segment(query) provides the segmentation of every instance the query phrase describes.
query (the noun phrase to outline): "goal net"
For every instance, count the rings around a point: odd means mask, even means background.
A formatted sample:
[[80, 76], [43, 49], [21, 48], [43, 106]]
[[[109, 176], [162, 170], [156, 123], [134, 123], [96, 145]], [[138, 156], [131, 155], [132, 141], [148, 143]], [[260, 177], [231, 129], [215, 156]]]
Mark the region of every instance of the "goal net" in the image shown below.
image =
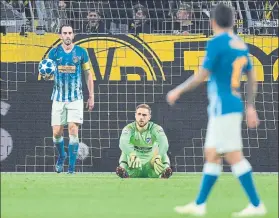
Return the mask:
[[[37, 69], [39, 61], [45, 57], [51, 48], [59, 44], [59, 27], [64, 24], [70, 24], [74, 27], [75, 43], [87, 49], [95, 82], [95, 106], [93, 112], [85, 111], [83, 124], [80, 129], [79, 137], [81, 142], [89, 147], [89, 155], [84, 161], [78, 160], [77, 167], [80, 172], [114, 171], [120, 155], [119, 138], [123, 127], [134, 120], [135, 109], [138, 104], [147, 103], [152, 107], [152, 120], [163, 127], [169, 139], [171, 160], [174, 171], [181, 172], [201, 172], [204, 161], [203, 148], [206, 130], [207, 117], [206, 112], [207, 102], [205, 86], [182, 98], [174, 108], [167, 107], [165, 96], [168, 91], [198, 71], [203, 59], [206, 43], [212, 36], [209, 20], [209, 12], [218, 1], [131, 1], [17, 1], [1, 1], [1, 119], [1, 158], [3, 170], [23, 172], [53, 172], [58, 153], [53, 145], [50, 121], [52, 82], [40, 80]], [[256, 102], [261, 124], [257, 129], [249, 130], [243, 122], [244, 154], [256, 167], [256, 171], [276, 171], [278, 167], [277, 145], [278, 139], [278, 1], [221, 1], [235, 8], [236, 24], [234, 28], [235, 33], [241, 36], [249, 46], [259, 85]], [[65, 129], [65, 144], [68, 145], [68, 134]], [[84, 82], [85, 103], [88, 93]], [[246, 87], [243, 81], [242, 94], [246, 94]], [[225, 165], [225, 171], [230, 169]]]

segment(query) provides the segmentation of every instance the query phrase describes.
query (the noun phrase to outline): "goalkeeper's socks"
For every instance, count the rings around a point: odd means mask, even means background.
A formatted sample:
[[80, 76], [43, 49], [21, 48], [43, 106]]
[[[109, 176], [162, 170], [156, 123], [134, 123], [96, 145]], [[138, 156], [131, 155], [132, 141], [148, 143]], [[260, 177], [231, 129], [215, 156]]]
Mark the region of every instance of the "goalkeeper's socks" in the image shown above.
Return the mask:
[[206, 201], [212, 189], [220, 174], [221, 174], [222, 168], [220, 164], [212, 163], [205, 163], [203, 170], [203, 176], [201, 184], [200, 189], [198, 196], [196, 200], [196, 204], [199, 205], [204, 204]]
[[258, 195], [253, 181], [252, 170], [251, 164], [244, 158], [244, 159], [239, 162], [239, 163], [232, 165], [231, 169], [232, 169], [233, 174], [238, 178], [250, 201], [252, 205], [256, 207], [260, 205], [260, 200]]
[[75, 166], [77, 154], [78, 149], [79, 145], [79, 140], [77, 136], [70, 135], [69, 138], [70, 138], [69, 143], [69, 170], [70, 172], [74, 172], [75, 168]]
[[64, 158], [65, 156], [64, 141], [63, 136], [59, 136], [61, 137], [53, 137], [53, 142], [55, 146], [56, 146], [60, 157]]

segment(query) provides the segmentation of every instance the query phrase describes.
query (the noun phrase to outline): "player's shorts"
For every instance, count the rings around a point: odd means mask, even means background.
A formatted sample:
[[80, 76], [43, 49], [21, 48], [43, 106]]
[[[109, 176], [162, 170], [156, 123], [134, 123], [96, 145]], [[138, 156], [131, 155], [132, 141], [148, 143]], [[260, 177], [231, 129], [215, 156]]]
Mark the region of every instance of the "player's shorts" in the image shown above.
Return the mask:
[[66, 125], [71, 122], [81, 124], [83, 123], [83, 112], [84, 106], [83, 99], [79, 100], [78, 100], [71, 102], [63, 102], [53, 101], [52, 108], [51, 120], [51, 124], [52, 126], [57, 125]]
[[213, 117], [209, 117], [205, 142], [205, 148], [216, 148], [217, 153], [225, 153], [234, 151], [238, 151], [242, 150], [243, 146], [242, 137], [242, 113], [229, 113], [231, 114], [227, 114], [219, 116]]

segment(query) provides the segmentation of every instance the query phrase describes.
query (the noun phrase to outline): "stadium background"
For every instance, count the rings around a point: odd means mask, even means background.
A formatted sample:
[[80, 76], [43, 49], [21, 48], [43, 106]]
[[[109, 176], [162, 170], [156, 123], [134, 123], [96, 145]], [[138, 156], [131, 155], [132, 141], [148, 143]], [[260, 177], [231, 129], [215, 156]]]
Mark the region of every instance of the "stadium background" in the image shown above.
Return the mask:
[[[85, 121], [80, 132], [80, 140], [90, 147], [90, 158], [78, 163], [80, 172], [114, 172], [120, 153], [118, 141], [121, 130], [126, 124], [133, 121], [135, 106], [141, 103], [148, 103], [153, 110], [152, 120], [164, 128], [169, 140], [172, 164], [176, 172], [200, 172], [203, 164], [203, 145], [206, 129], [207, 117], [206, 112], [207, 100], [204, 85], [195, 92], [184, 96], [175, 107], [171, 108], [165, 103], [165, 93], [195, 72], [196, 72], [203, 58], [206, 41], [211, 37], [208, 22], [208, 11], [218, 1], [187, 1], [186, 5], [179, 1], [103, 1], [95, 4], [77, 1], [44, 1], [33, 1], [19, 1], [17, 5], [11, 1], [1, 1], [1, 171], [38, 172], [52, 172], [57, 153], [52, 144], [52, 136], [50, 121], [52, 83], [38, 79], [37, 66], [39, 62], [47, 53], [52, 46], [59, 43], [57, 32], [61, 24], [69, 22], [73, 24], [77, 33], [76, 42], [88, 50], [95, 78], [95, 107], [93, 113], [85, 112]], [[223, 1], [236, 7], [237, 24], [235, 30], [248, 43], [259, 83], [259, 91], [256, 102], [261, 124], [256, 130], [248, 130], [243, 123], [244, 153], [257, 172], [278, 172], [278, 1], [249, 1], [249, 4], [241, 1]], [[107, 31], [88, 32], [87, 13], [91, 11], [97, 11]], [[177, 9], [189, 11], [191, 21], [195, 23], [188, 28], [186, 33], [174, 25]], [[133, 29], [133, 11], [140, 10], [146, 14], [149, 23], [142, 33]], [[86, 85], [84, 87], [85, 99], [87, 95]], [[142, 5], [134, 7], [138, 2]], [[225, 167], [226, 172], [230, 169]], [[243, 92], [245, 87], [243, 82]]]

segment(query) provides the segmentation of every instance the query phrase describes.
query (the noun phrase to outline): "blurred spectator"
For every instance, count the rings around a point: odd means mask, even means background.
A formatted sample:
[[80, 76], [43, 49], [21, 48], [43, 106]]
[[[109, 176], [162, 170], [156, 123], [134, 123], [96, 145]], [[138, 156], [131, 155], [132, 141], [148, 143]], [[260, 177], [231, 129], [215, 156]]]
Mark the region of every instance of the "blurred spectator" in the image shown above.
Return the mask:
[[83, 28], [83, 33], [106, 33], [109, 31], [107, 31], [105, 23], [101, 20], [101, 15], [100, 11], [93, 9], [91, 9], [88, 13], [87, 18], [87, 22], [86, 22], [84, 27]]
[[66, 9], [67, 6], [64, 0], [59, 0], [59, 4], [58, 4], [61, 9]]
[[[27, 36], [27, 32], [28, 32], [32, 31], [32, 19], [30, 7], [32, 3], [26, 0], [25, 1], [21, 0], [15, 1], [11, 0], [7, 0], [5, 1], [1, 1], [1, 2], [5, 8], [10, 9], [14, 16], [15, 18], [16, 16], [17, 20], [22, 20], [22, 24], [20, 26], [20, 35]], [[1, 30], [4, 30], [4, 33], [6, 30], [2, 26]], [[4, 18], [2, 14], [1, 15], [1, 21], [3, 17]]]
[[198, 25], [198, 22], [192, 20], [193, 16], [192, 7], [187, 3], [184, 2], [179, 4], [179, 7], [175, 15], [174, 16], [173, 30], [172, 33], [175, 34], [181, 34], [186, 35], [191, 34], [195, 34], [199, 33], [200, 29]]
[[[58, 0], [58, 5], [57, 10], [58, 8], [59, 25], [61, 26], [65, 24], [69, 24], [73, 25], [71, 18], [71, 11], [70, 2], [67, 2], [67, 4], [64, 0], [60, 0], [59, 2]], [[54, 4], [55, 3], [57, 4], [57, 0], [56, 3], [54, 0]]]
[[143, 33], [151, 33], [151, 27], [148, 22], [147, 17], [148, 19], [148, 12], [146, 8], [142, 5], [140, 4], [136, 4], [138, 5], [134, 5], [133, 10], [133, 21], [130, 25], [129, 28], [129, 32], [132, 33], [136, 34]]
[[44, 1], [39, 0], [35, 0], [36, 10], [38, 18], [39, 19], [36, 27], [36, 33], [39, 34], [44, 34], [47, 29], [47, 14], [45, 6]]

